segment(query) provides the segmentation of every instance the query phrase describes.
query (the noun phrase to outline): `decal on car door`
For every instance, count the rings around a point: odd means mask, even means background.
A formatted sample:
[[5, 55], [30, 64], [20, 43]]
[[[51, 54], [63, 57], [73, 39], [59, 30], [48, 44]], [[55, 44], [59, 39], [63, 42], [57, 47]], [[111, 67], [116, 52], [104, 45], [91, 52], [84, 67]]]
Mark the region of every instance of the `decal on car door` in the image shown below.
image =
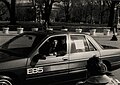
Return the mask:
[[35, 68], [29, 68], [27, 69], [27, 73], [28, 75], [33, 74], [42, 73], [43, 71], [43, 67], [37, 67]]

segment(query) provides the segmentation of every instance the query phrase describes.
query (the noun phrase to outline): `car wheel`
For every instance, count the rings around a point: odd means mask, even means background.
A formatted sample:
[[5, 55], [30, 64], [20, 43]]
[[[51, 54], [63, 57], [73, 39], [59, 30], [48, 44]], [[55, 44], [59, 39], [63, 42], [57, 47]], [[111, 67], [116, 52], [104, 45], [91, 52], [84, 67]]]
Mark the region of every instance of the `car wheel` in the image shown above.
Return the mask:
[[0, 79], [0, 85], [13, 85], [12, 82], [6, 79]]

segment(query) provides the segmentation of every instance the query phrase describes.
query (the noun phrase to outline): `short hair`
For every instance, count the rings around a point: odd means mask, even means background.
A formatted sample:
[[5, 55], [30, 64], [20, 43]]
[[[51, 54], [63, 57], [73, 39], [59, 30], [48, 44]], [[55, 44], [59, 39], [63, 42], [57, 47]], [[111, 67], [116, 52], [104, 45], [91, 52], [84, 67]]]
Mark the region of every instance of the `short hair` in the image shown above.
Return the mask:
[[99, 57], [94, 57], [96, 56], [89, 58], [89, 60], [87, 62], [87, 66], [86, 67], [89, 75], [92, 76], [104, 74], [107, 72], [107, 67], [102, 61]]

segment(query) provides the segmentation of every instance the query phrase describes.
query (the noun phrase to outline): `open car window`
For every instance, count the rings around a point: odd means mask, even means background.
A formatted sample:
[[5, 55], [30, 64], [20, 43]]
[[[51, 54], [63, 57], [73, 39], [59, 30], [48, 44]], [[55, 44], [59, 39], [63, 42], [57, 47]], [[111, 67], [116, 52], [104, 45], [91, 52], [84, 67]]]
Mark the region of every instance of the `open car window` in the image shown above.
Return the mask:
[[66, 36], [56, 36], [49, 38], [39, 49], [39, 54], [47, 56], [56, 56], [56, 57], [60, 56], [64, 56], [67, 52], [67, 47]]

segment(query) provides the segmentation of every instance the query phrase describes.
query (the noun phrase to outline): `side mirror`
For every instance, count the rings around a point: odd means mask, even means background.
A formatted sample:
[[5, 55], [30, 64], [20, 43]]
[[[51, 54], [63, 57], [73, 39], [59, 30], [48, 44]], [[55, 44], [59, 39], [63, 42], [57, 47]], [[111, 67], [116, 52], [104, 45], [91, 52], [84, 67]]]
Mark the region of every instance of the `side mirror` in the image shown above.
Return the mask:
[[37, 54], [39, 55], [39, 59], [44, 60], [46, 59], [46, 55]]
[[45, 55], [38, 54], [34, 56], [31, 61], [30, 65], [33, 67], [35, 66], [39, 59], [44, 60], [46, 59]]
[[41, 54], [38, 54], [33, 57], [33, 61], [38, 61], [40, 59], [45, 60], [46, 58], [46, 56]]

